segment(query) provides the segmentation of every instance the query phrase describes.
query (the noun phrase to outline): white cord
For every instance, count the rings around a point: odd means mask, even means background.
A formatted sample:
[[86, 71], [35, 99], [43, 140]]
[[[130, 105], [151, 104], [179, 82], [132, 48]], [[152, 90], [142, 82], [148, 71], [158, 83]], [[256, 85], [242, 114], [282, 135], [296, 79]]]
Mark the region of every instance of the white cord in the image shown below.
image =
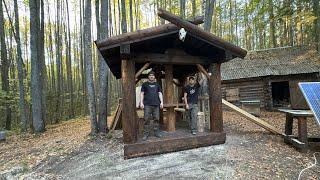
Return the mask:
[[300, 174], [299, 172], [298, 180], [300, 180], [300, 178], [302, 174], [304, 171], [317, 165], [318, 163], [317, 164], [317, 159], [315, 155], [317, 153], [319, 153], [320, 155], [320, 152], [316, 152], [312, 154], [314, 155], [313, 156], [315, 160], [315, 163], [308, 167], [303, 169], [304, 170], [301, 170]]

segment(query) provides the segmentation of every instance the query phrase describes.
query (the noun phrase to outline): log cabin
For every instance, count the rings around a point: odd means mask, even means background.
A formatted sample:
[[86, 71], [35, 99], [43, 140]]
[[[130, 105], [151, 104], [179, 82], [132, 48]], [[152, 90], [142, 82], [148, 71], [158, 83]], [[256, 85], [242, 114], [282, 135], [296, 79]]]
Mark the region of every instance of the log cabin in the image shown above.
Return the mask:
[[222, 64], [221, 68], [222, 78], [222, 97], [228, 101], [240, 106], [240, 101], [252, 101], [256, 100], [260, 101], [260, 108], [268, 110], [275, 110], [278, 108], [309, 109], [298, 87], [298, 82], [311, 81], [320, 81], [320, 56], [315, 47], [311, 46], [294, 46], [292, 47], [282, 47], [248, 52], [247, 56], [241, 60], [237, 58]]

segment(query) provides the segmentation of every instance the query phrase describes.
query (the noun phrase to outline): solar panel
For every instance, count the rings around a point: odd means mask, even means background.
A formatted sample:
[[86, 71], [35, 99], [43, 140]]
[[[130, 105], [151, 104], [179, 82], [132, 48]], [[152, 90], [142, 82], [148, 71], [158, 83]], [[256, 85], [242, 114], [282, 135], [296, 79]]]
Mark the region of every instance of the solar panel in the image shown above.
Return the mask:
[[302, 82], [298, 84], [300, 85], [299, 86], [308, 104], [308, 105], [314, 114], [316, 120], [319, 126], [320, 124], [320, 82]]

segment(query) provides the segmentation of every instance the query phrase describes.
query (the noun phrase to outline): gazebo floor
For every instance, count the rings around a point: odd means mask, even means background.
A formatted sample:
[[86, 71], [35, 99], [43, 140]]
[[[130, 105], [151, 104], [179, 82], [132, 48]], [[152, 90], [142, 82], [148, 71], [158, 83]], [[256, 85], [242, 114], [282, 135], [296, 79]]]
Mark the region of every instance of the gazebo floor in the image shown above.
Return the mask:
[[223, 133], [203, 132], [199, 132], [195, 135], [192, 135], [189, 130], [183, 129], [178, 129], [173, 132], [162, 132], [163, 136], [162, 138], [158, 138], [151, 136], [144, 142], [140, 136], [136, 143], [128, 144], [124, 144], [124, 155], [125, 159], [137, 157], [144, 156], [159, 154], [178, 151], [195, 148], [199, 147], [203, 147], [212, 145], [221, 144], [225, 143], [226, 137], [226, 133], [222, 132]]

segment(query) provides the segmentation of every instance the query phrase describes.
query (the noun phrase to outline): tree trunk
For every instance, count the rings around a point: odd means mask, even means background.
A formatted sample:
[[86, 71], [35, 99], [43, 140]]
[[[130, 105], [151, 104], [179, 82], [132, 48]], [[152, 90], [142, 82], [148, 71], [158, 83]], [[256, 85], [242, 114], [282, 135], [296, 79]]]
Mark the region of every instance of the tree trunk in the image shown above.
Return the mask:
[[[99, 105], [99, 111], [98, 122], [99, 132], [101, 133], [105, 133], [108, 131], [107, 122], [107, 113], [108, 105], [107, 107], [108, 101], [108, 68], [106, 63], [102, 56], [101, 56], [99, 52]], [[98, 30], [98, 37], [100, 37], [100, 39], [104, 39], [108, 37], [109, 30], [108, 21], [108, 1], [104, 1], [99, 2], [101, 3], [101, 8], [100, 21], [101, 23]]]
[[[4, 15], [3, 11], [2, 2], [0, 2], [0, 34], [1, 54], [1, 78], [2, 90], [7, 93], [9, 93], [9, 64], [7, 56], [7, 51], [5, 39], [4, 20]], [[10, 130], [11, 128], [11, 109], [8, 103], [5, 107], [5, 129]]]
[[185, 14], [186, 2], [185, 0], [180, 0], [180, 17], [184, 19], [185, 18]]
[[71, 64], [72, 64], [71, 53], [71, 44], [70, 23], [69, 9], [68, 4], [68, 0], [64, 1], [66, 2], [67, 20], [68, 30], [68, 34], [67, 51], [67, 77], [69, 96], [70, 101], [69, 110], [69, 118], [73, 118], [74, 116], [74, 107], [73, 82], [73, 78]]
[[196, 0], [192, 0], [192, 18], [194, 18], [196, 14]]
[[130, 10], [130, 30], [132, 33], [133, 29], [133, 4], [132, 0], [129, 0]]
[[56, 22], [56, 30], [55, 35], [56, 41], [55, 39], [56, 49], [56, 76], [57, 82], [56, 99], [55, 119], [55, 123], [58, 123], [59, 119], [61, 116], [61, 104], [62, 94], [61, 96], [62, 83], [61, 78], [62, 80], [61, 73], [61, 45], [60, 26], [60, 0], [57, 0]]
[[44, 50], [44, 5], [43, 0], [40, 0], [40, 26], [38, 42], [39, 43], [38, 56], [39, 61], [40, 79], [40, 83], [41, 91], [42, 95], [41, 96], [42, 116], [44, 123], [46, 119], [46, 97], [47, 79], [47, 74], [45, 61]]
[[88, 96], [88, 101], [91, 125], [91, 134], [96, 134], [97, 132], [97, 128], [96, 107], [96, 103], [94, 85], [93, 75], [92, 56], [92, 50], [91, 29], [91, 0], [86, 0], [85, 6], [84, 33], [84, 46], [85, 56], [86, 76], [86, 81]]
[[277, 45], [275, 31], [275, 25], [273, 8], [274, 4], [273, 6], [273, 0], [269, 0], [268, 5], [269, 16], [270, 30], [270, 46], [272, 47], [276, 47]]
[[39, 65], [40, 67], [39, 50], [39, 43], [40, 15], [39, 11], [40, 7], [40, 5], [39, 1], [35, 0], [31, 0], [29, 1], [30, 13], [30, 38], [31, 60], [31, 88], [32, 108], [33, 128], [36, 133], [43, 132], [45, 129], [45, 124], [43, 120], [42, 113], [42, 100], [41, 102], [42, 97], [40, 76], [40, 70]]
[[126, 11], [125, 0], [121, 0], [121, 23], [122, 33], [126, 33], [127, 31], [127, 24], [126, 15]]
[[302, 29], [302, 18], [300, 14], [301, 14], [302, 10], [301, 0], [297, 0], [297, 20], [296, 24], [297, 28], [296, 26], [297, 30], [297, 45], [302, 45], [303, 41], [302, 43], [303, 38]]
[[27, 128], [27, 119], [25, 101], [25, 97], [24, 80], [24, 76], [25, 74], [23, 61], [21, 49], [20, 33], [19, 22], [19, 18], [18, 9], [17, 0], [14, 0], [14, 4], [15, 20], [15, 37], [17, 45], [17, 67], [18, 71], [19, 87], [19, 108], [20, 114], [21, 130], [22, 132], [26, 132]]
[[204, 29], [205, 31], [209, 31], [210, 32], [212, 21], [212, 19], [214, 7], [215, 0], [206, 0], [205, 5], [205, 14], [204, 25]]
[[317, 19], [314, 20], [314, 39], [315, 37], [314, 41], [316, 44], [317, 51], [320, 53], [320, 15], [319, 0], [313, 0], [313, 11], [314, 15]]

